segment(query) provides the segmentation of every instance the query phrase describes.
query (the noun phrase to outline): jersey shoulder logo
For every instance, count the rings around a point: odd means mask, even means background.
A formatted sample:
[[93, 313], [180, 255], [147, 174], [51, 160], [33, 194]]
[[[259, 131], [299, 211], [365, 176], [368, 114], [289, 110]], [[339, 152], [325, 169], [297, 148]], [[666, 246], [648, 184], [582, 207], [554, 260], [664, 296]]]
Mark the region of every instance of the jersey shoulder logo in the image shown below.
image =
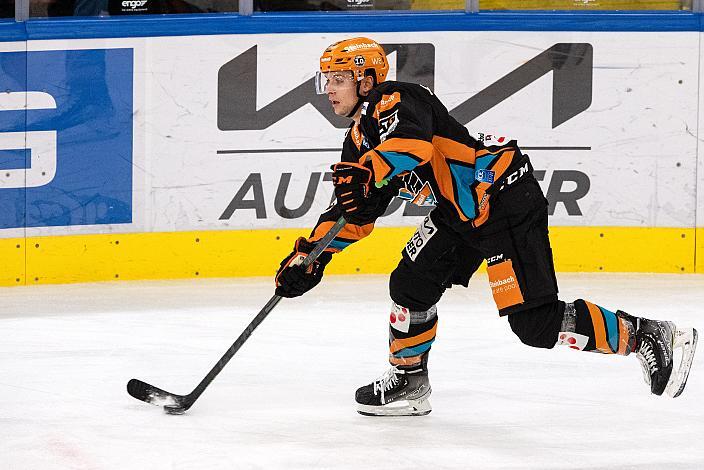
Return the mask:
[[396, 128], [399, 122], [398, 114], [398, 110], [397, 110], [385, 117], [379, 119], [379, 129], [380, 141], [384, 142], [390, 133], [392, 133]]
[[398, 198], [410, 202], [417, 206], [426, 207], [434, 206], [438, 203], [429, 182], [421, 180], [413, 170], [409, 173], [401, 178], [404, 183], [404, 187], [399, 190]]

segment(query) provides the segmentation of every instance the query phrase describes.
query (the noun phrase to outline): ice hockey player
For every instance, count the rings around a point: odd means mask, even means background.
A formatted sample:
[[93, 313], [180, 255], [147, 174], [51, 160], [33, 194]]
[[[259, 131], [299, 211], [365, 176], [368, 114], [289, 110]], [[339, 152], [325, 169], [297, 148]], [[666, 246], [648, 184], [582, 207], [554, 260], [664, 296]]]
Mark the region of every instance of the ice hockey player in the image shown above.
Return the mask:
[[[334, 43], [323, 52], [315, 84], [319, 93], [326, 94], [335, 113], [353, 120], [345, 138], [340, 162], [333, 166], [336, 203], [323, 213], [309, 238], [298, 238], [291, 254], [282, 261], [276, 277], [276, 294], [286, 297], [300, 296], [318, 284], [332, 255], [371, 233], [375, 223], [395, 196], [420, 205], [435, 206], [402, 251], [402, 258], [390, 277], [390, 369], [377, 380], [356, 390], [357, 411], [366, 415], [423, 415], [431, 412], [428, 354], [435, 337], [438, 319], [436, 305], [448, 286], [467, 285], [472, 275], [486, 259], [490, 287], [500, 315], [506, 316], [513, 332], [527, 345], [542, 348], [564, 345], [573, 349], [626, 356], [634, 352], [642, 366], [645, 380], [653, 394], [679, 396], [685, 387], [698, 338], [694, 328], [678, 328], [671, 322], [646, 319], [619, 310], [615, 312], [581, 298], [570, 302], [559, 300], [548, 230], [547, 202], [533, 174], [530, 161], [513, 140], [501, 146], [485, 146], [470, 135], [465, 127], [450, 116], [445, 106], [424, 86], [386, 80], [389, 66], [381, 45], [368, 38], [354, 38]], [[306, 271], [298, 264], [342, 214], [348, 224], [319, 259]]]

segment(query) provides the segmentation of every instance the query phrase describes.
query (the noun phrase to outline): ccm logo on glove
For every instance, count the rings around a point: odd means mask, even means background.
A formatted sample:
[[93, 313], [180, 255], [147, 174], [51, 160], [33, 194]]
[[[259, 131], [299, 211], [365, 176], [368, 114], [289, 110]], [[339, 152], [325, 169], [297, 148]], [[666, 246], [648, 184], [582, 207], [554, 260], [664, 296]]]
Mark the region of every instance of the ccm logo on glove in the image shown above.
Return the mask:
[[338, 204], [342, 210], [346, 221], [353, 224], [360, 225], [364, 225], [374, 221], [367, 212], [368, 207], [367, 197], [369, 193], [369, 187], [372, 180], [372, 170], [364, 165], [354, 163], [342, 162], [336, 164], [331, 167], [333, 171], [332, 179], [335, 186], [335, 193]]

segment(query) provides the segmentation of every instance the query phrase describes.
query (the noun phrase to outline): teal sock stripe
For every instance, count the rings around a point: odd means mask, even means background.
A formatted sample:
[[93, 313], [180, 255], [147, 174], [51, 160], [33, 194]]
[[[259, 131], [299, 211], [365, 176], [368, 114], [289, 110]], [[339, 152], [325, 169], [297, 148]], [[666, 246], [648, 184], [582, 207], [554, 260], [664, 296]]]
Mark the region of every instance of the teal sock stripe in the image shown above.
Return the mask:
[[616, 314], [602, 307], [597, 305], [599, 308], [605, 320], [606, 332], [607, 339], [612, 352], [616, 353], [618, 351], [619, 343], [619, 322]]
[[431, 346], [435, 339], [431, 340], [414, 347], [404, 348], [394, 353], [393, 352], [393, 356], [398, 358], [411, 357], [419, 355], [429, 350]]

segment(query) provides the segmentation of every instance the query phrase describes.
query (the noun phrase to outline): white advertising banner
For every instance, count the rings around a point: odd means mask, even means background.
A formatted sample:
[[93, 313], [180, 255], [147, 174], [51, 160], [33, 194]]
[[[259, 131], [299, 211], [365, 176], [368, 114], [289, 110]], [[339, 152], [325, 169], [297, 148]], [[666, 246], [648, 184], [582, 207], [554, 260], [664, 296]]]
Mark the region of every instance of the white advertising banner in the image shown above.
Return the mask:
[[[576, 226], [694, 227], [696, 210], [697, 108], [699, 61], [699, 33], [535, 32], [444, 32], [359, 34], [291, 34], [31, 41], [30, 50], [134, 48], [132, 222], [122, 224], [39, 227], [28, 229], [27, 235], [81, 233], [311, 227], [332, 199], [329, 166], [338, 160], [346, 122], [331, 113], [324, 96], [316, 96], [311, 82], [321, 53], [332, 41], [363, 34], [383, 43], [390, 53], [390, 78], [427, 84], [472, 135], [491, 141], [514, 137], [531, 157], [538, 178], [550, 202], [551, 225]], [[379, 224], [387, 226], [416, 225], [423, 211], [395, 204]]]

